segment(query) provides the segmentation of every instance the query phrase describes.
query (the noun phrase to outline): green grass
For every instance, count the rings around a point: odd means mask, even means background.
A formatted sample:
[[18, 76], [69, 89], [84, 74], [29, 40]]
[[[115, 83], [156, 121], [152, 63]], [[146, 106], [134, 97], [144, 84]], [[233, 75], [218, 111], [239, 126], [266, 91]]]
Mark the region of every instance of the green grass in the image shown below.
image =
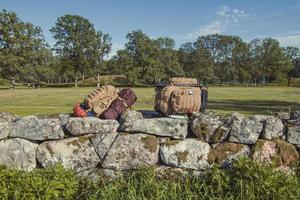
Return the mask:
[[218, 200], [228, 199], [237, 200], [241, 199], [258, 200], [265, 200], [300, 199], [300, 180], [299, 175], [291, 175], [278, 171], [272, 166], [264, 166], [249, 160], [243, 160], [228, 168], [221, 169], [216, 166], [203, 177], [197, 176], [170, 176], [158, 177], [153, 168], [146, 168], [124, 174], [120, 174], [117, 178], [111, 181], [101, 178], [95, 181], [82, 177], [80, 178], [76, 177], [74, 172], [67, 170], [60, 166], [44, 169], [37, 169], [29, 173], [5, 168], [0, 166], [0, 199], [6, 200], [33, 199], [77, 199], [83, 200], [88, 199], [92, 200], [97, 199], [106, 200], [110, 199], [120, 200], [153, 200], [210, 199]]
[[[264, 114], [268, 114], [279, 111], [300, 110], [300, 88], [292, 87], [218, 87], [209, 87], [209, 104], [208, 109], [224, 113], [232, 111], [238, 111], [247, 114], [257, 113]], [[90, 87], [70, 88], [41, 88], [36, 90], [24, 87], [14, 90], [13, 90], [2, 87], [0, 89], [0, 111], [11, 112], [21, 116], [33, 114], [48, 114], [72, 112], [72, 108], [75, 103], [82, 101], [84, 97], [94, 89]], [[153, 109], [154, 95], [154, 88], [134, 88], [139, 100], [132, 106], [137, 110], [149, 110]]]

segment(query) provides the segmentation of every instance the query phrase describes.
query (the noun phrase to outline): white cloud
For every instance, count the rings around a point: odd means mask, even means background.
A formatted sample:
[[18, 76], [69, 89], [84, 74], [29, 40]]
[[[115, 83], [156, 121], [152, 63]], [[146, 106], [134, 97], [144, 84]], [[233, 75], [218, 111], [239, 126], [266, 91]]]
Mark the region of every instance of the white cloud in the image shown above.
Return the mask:
[[229, 26], [233, 24], [238, 23], [239, 19], [243, 18], [243, 17], [247, 16], [246, 12], [243, 10], [235, 8], [231, 8], [228, 6], [220, 6], [215, 14], [217, 19], [208, 24], [205, 25], [191, 32], [186, 34], [185, 37], [187, 39], [194, 39], [201, 35], [206, 35], [218, 33], [224, 33]]
[[275, 37], [275, 39], [276, 39], [280, 42], [281, 46], [293, 46], [300, 47], [300, 34], [296, 34], [298, 35], [291, 35], [283, 36]]
[[192, 39], [196, 38], [200, 35], [206, 35], [220, 33], [224, 32], [225, 28], [224, 24], [223, 24], [219, 21], [217, 20], [213, 22], [210, 24], [206, 24], [208, 25], [203, 26], [196, 30], [186, 35], [188, 39]]
[[291, 7], [295, 9], [296, 9], [300, 8], [300, 4], [299, 5], [295, 5]]

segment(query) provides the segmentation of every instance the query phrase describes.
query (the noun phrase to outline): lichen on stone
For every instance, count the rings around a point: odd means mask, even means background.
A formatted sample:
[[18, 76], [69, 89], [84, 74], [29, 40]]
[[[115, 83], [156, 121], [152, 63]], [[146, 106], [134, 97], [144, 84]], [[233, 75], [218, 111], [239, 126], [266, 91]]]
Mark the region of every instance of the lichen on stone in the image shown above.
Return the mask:
[[179, 151], [174, 154], [177, 156], [179, 164], [184, 163], [182, 162], [187, 162], [188, 151], [182, 151], [184, 152]]
[[163, 143], [162, 144], [166, 146], [172, 146], [177, 144], [181, 141], [179, 140], [169, 140], [171, 141], [167, 141]]
[[154, 136], [152, 136], [148, 135], [148, 136], [141, 138], [141, 142], [143, 143], [145, 148], [149, 150], [150, 152], [154, 153], [156, 152], [159, 145], [159, 143], [158, 139]]
[[89, 140], [89, 137], [85, 136], [80, 136], [82, 137], [78, 137], [78, 138], [68, 142], [67, 145], [71, 145], [76, 146], [79, 148], [80, 148], [82, 143], [84, 143]]

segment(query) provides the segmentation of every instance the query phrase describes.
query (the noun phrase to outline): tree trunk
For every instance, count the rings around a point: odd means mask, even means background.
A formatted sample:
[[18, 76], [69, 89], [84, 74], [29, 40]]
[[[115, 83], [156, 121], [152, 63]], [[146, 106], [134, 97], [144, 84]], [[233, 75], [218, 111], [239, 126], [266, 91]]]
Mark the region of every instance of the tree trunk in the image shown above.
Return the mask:
[[100, 76], [98, 72], [97, 77], [97, 82], [98, 80], [97, 84], [97, 88], [100, 88]]
[[76, 75], [74, 83], [74, 87], [77, 88], [78, 86], [77, 79], [78, 79]]

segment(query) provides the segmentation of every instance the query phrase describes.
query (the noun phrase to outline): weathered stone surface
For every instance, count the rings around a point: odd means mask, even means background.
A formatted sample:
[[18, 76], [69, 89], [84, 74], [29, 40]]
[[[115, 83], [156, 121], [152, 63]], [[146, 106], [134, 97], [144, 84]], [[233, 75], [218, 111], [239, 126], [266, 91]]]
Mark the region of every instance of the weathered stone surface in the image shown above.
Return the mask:
[[211, 149], [210, 145], [208, 143], [194, 139], [186, 139], [181, 141], [179, 140], [175, 140], [167, 142], [161, 145], [160, 150], [160, 156], [163, 163], [170, 166], [191, 169], [202, 170], [206, 169], [210, 167], [210, 165], [208, 161], [208, 155]]
[[96, 167], [96, 168], [85, 170], [78, 173], [76, 174], [79, 176], [88, 177], [95, 181], [99, 180], [112, 180], [116, 178], [120, 172], [115, 170], [100, 168]]
[[273, 160], [279, 166], [290, 166], [294, 164], [298, 161], [299, 157], [299, 155], [295, 147], [292, 145], [283, 140], [279, 140], [271, 141], [259, 139], [255, 145], [253, 149], [253, 154], [252, 156], [255, 161], [257, 161], [265, 163], [271, 163]]
[[213, 145], [213, 147], [208, 156], [209, 158], [209, 162], [212, 163], [218, 163], [222, 165], [231, 163], [232, 161], [237, 160], [238, 160], [243, 157], [249, 157], [250, 152], [250, 148], [246, 145], [228, 142], [223, 142], [225, 143], [219, 143], [215, 145]]
[[37, 151], [37, 159], [42, 166], [45, 167], [52, 166], [56, 164], [61, 163], [64, 167], [72, 169], [78, 172], [88, 169], [94, 168], [99, 164], [100, 160], [91, 143], [88, 136], [83, 136], [79, 137], [75, 137], [66, 139], [50, 141], [45, 142], [39, 145]]
[[209, 114], [204, 114], [200, 113], [194, 121], [193, 120], [192, 129], [193, 133], [200, 139], [210, 143], [215, 143], [223, 141], [226, 138], [230, 131], [230, 120], [224, 120], [226, 121], [220, 119], [217, 115], [211, 113]]
[[70, 114], [59, 114], [58, 119], [60, 120], [61, 124], [63, 127], [67, 125], [69, 121], [70, 117]]
[[12, 123], [10, 122], [0, 122], [0, 140], [9, 136], [9, 135], [12, 130]]
[[118, 132], [111, 132], [113, 133], [108, 133], [96, 134], [90, 137], [90, 139], [96, 151], [99, 156], [101, 161], [103, 160], [108, 150], [109, 150], [118, 134]]
[[0, 164], [11, 168], [15, 168], [21, 170], [30, 171], [36, 168], [36, 149], [39, 145], [20, 138], [15, 138], [13, 139], [1, 140], [0, 143]]
[[264, 129], [261, 134], [261, 138], [263, 139], [267, 139], [269, 140], [279, 138], [285, 139], [284, 136], [284, 126], [281, 119], [278, 118], [270, 116], [271, 117], [266, 118], [264, 122]]
[[287, 140], [289, 143], [293, 144], [299, 148], [300, 148], [300, 121], [298, 122], [291, 122], [286, 126], [288, 127], [287, 134]]
[[119, 125], [119, 123], [115, 120], [104, 120], [94, 117], [88, 117], [84, 118], [70, 118], [68, 124], [67, 123], [66, 128], [72, 135], [76, 136], [88, 134], [92, 134], [107, 133], [116, 132]]
[[256, 115], [248, 117], [245, 117], [238, 113], [234, 113], [232, 121], [232, 126], [230, 134], [229, 141], [232, 142], [248, 144], [254, 144], [257, 140], [259, 138], [260, 134], [263, 129], [263, 119], [265, 119], [265, 117], [260, 115]]
[[102, 164], [102, 167], [111, 169], [120, 170], [135, 169], [144, 166], [155, 165], [158, 161], [159, 142], [157, 138], [153, 136], [144, 134], [119, 134], [116, 139], [112, 146], [108, 152]]
[[10, 134], [10, 137], [15, 137], [22, 138], [40, 141], [38, 140], [43, 140], [60, 139], [64, 137], [64, 133], [62, 129], [61, 124], [59, 119], [39, 119], [35, 116], [28, 116], [17, 120], [16, 120], [13, 126], [12, 130]]
[[0, 112], [0, 123], [3, 122], [11, 122], [17, 119], [19, 117], [11, 113], [4, 112]]
[[142, 113], [134, 110], [127, 110], [121, 114], [120, 118], [119, 122], [120, 120], [120, 123], [129, 122], [127, 121], [132, 121], [140, 119], [143, 119], [143, 117]]
[[127, 132], [142, 133], [146, 133], [155, 135], [162, 136], [170, 137], [176, 139], [183, 139], [186, 137], [188, 130], [188, 125], [187, 121], [182, 119], [160, 118], [154, 118], [150, 119], [141, 119], [133, 121], [123, 123], [120, 128], [121, 131]]

